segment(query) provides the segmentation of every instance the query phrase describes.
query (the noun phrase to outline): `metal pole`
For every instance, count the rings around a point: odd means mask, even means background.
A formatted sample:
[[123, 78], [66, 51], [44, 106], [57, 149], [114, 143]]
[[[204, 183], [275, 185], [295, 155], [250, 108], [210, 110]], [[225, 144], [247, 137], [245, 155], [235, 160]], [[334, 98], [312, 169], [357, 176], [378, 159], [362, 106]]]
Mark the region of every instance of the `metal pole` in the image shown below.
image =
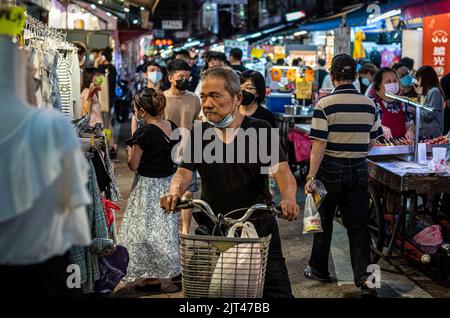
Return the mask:
[[[419, 137], [421, 118], [421, 109], [417, 107], [415, 109], [415, 135], [414, 154], [414, 160], [417, 164], [419, 159], [418, 151]], [[408, 105], [409, 107], [409, 102]]]

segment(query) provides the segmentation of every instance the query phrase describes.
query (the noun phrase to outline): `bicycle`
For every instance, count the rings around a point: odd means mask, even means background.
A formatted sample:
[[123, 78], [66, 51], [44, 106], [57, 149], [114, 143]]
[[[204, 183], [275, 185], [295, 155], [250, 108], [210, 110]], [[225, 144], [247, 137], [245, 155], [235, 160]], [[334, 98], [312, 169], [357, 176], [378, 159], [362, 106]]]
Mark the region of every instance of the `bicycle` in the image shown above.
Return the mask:
[[[269, 247], [271, 236], [259, 238], [225, 237], [208, 235], [188, 234], [180, 234], [181, 241], [180, 252], [182, 271], [183, 297], [188, 298], [262, 298]], [[202, 200], [182, 198], [177, 204], [177, 209], [196, 208], [208, 216], [215, 225], [213, 233], [218, 234], [223, 226], [234, 232], [237, 227], [247, 221], [255, 211], [260, 210], [269, 211], [271, 216], [281, 214], [280, 210], [273, 204], [256, 204], [249, 208], [237, 209], [226, 214], [215, 215], [208, 203]], [[233, 219], [229, 215], [246, 210], [245, 214], [240, 219]]]

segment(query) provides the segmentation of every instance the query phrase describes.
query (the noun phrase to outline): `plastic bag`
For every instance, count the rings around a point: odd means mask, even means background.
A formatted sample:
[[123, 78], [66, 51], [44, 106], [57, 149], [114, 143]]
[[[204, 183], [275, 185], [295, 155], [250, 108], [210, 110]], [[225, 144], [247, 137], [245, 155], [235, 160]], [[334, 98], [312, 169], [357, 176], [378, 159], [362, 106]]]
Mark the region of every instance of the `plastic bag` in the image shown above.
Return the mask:
[[[232, 298], [236, 297], [253, 298], [257, 297], [257, 291], [263, 274], [262, 257], [261, 253], [262, 247], [261, 243], [246, 243], [235, 245], [220, 254], [211, 281], [208, 296], [213, 298], [222, 297]], [[258, 235], [252, 223], [246, 222], [236, 224], [231, 227], [228, 233], [228, 237], [234, 237], [237, 229], [242, 227], [241, 238], [258, 238]]]
[[308, 194], [306, 199], [304, 212], [303, 223], [303, 234], [316, 233], [323, 232], [320, 215], [312, 194]]
[[288, 134], [288, 138], [294, 145], [295, 153], [295, 157], [297, 162], [308, 161], [310, 158], [311, 149], [312, 145], [312, 141], [310, 140], [308, 135], [296, 129], [292, 129]]
[[443, 238], [440, 225], [433, 225], [424, 229], [413, 237], [413, 240], [420, 246], [422, 250], [430, 254], [435, 254], [443, 242]]
[[323, 201], [327, 193], [327, 192], [324, 185], [321, 181], [317, 180], [314, 180], [312, 184], [313, 196], [313, 198], [317, 208], [318, 209]]

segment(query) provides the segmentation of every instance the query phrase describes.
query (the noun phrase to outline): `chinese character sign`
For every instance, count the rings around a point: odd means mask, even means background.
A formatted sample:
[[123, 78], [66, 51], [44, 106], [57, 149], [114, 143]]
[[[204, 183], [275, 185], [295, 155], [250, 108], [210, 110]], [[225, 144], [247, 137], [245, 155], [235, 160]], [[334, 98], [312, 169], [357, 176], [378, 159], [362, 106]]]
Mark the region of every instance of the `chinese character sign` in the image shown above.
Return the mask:
[[433, 66], [439, 78], [442, 78], [445, 74], [450, 73], [450, 62], [447, 57], [447, 53], [450, 53], [450, 14], [442, 14], [440, 15], [436, 15], [423, 18], [423, 59], [422, 64]]

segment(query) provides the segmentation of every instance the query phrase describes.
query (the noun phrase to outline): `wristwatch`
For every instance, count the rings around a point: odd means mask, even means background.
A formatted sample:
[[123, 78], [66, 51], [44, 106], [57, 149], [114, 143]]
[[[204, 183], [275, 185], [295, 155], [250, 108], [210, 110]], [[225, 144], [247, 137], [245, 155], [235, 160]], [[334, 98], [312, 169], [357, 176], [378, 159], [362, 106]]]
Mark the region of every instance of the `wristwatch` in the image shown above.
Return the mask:
[[309, 181], [315, 180], [315, 177], [313, 176], [307, 176], [306, 179], [307, 183]]

